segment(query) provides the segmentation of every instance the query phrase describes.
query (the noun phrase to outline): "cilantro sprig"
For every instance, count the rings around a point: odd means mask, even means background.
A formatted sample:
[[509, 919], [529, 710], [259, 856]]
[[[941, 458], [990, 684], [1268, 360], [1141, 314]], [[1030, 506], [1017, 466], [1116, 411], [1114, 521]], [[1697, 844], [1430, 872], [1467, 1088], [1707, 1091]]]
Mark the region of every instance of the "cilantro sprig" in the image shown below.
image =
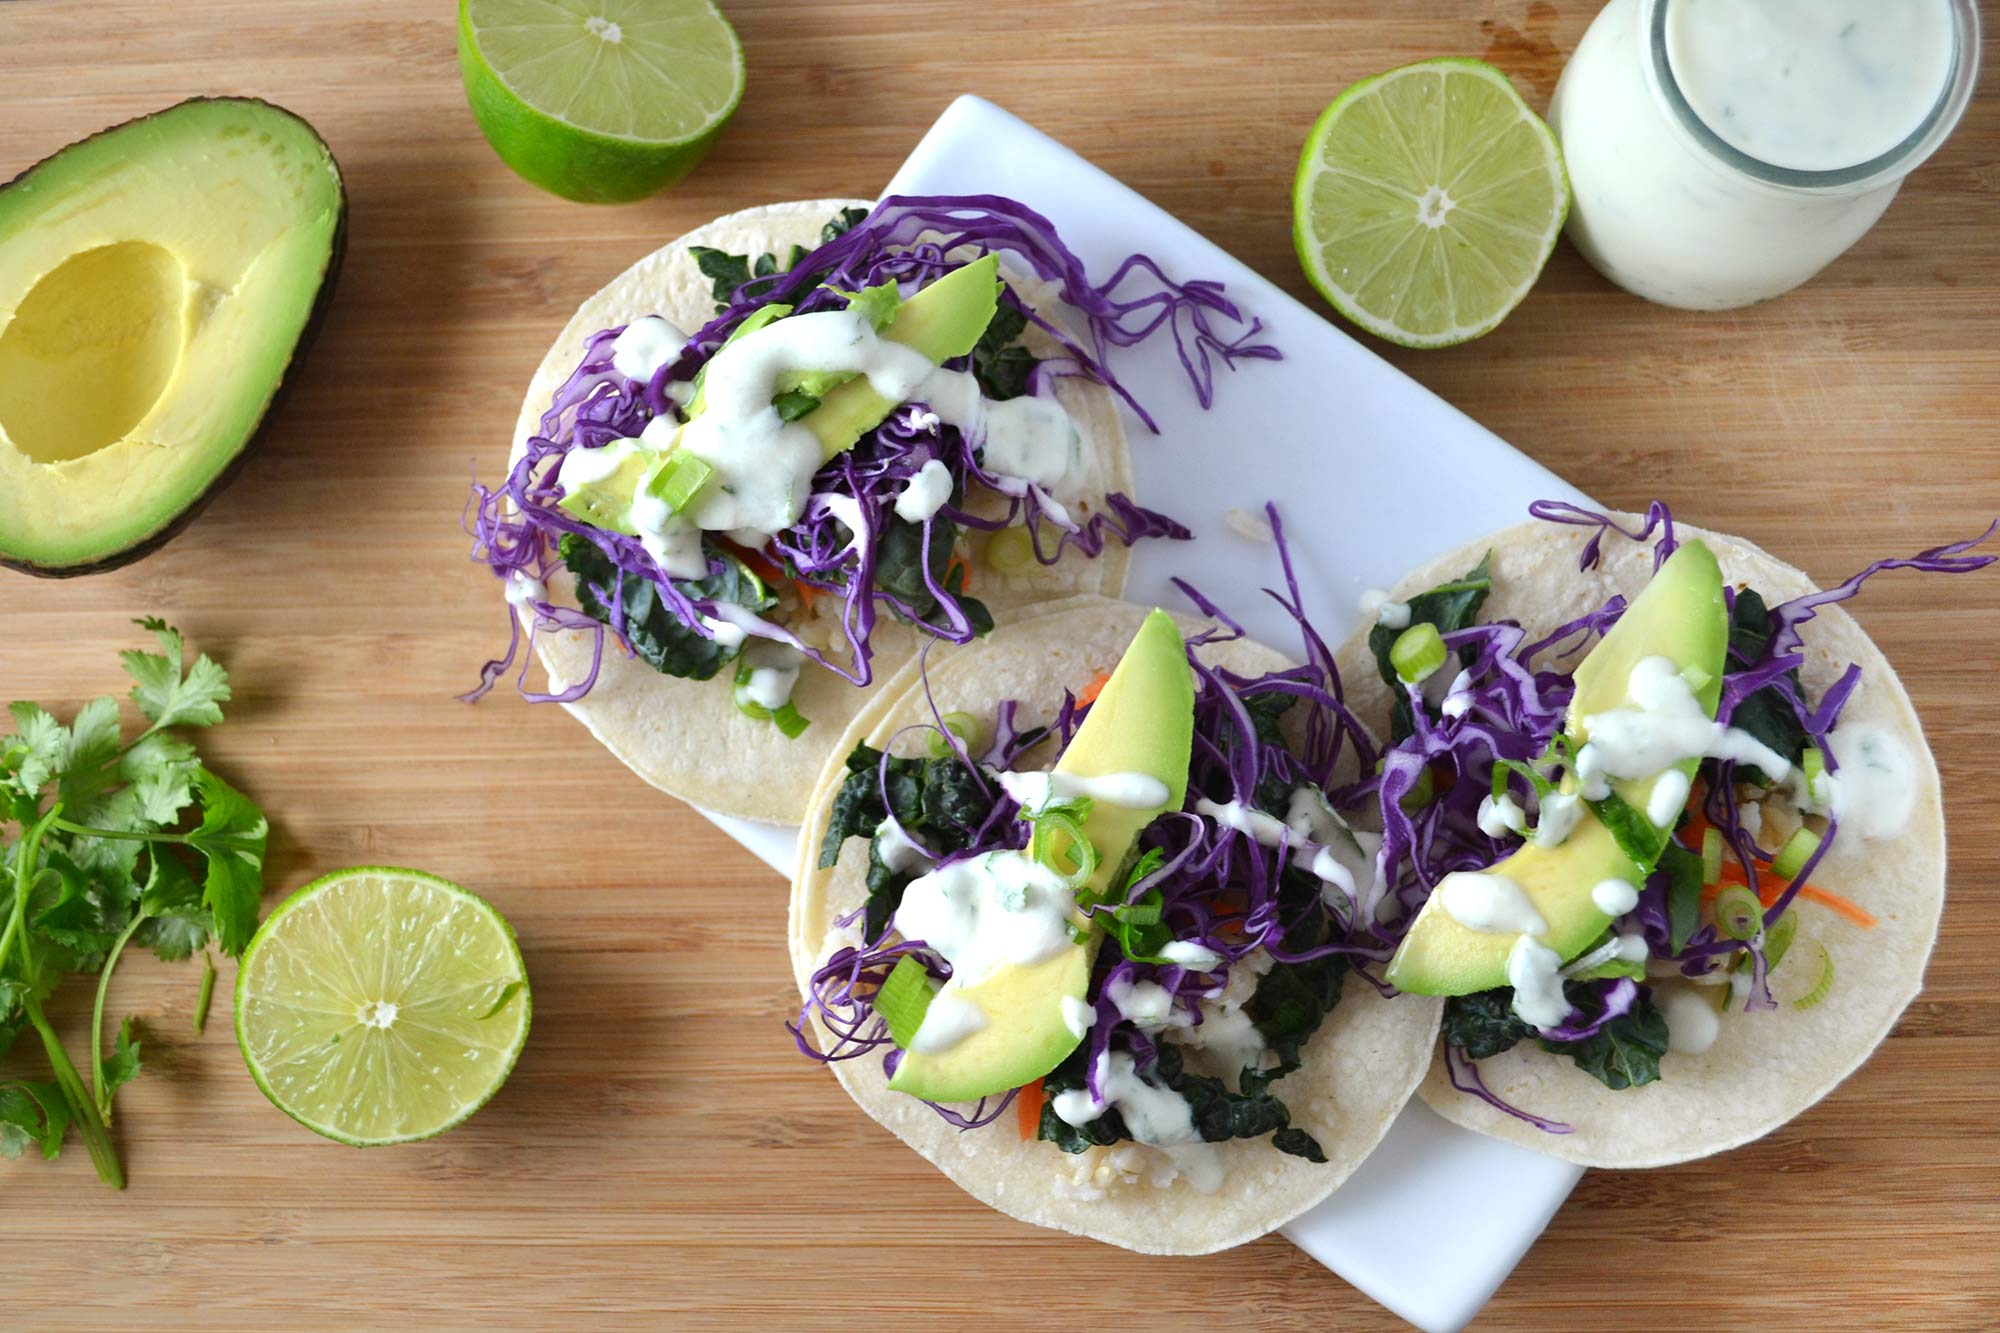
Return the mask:
[[[200, 763], [195, 747], [174, 730], [213, 726], [231, 696], [226, 671], [205, 654], [188, 663], [182, 636], [159, 619], [137, 621], [154, 636], [161, 652], [126, 651], [122, 663], [134, 682], [130, 696], [149, 725], [129, 741], [123, 740], [118, 701], [108, 695], [85, 704], [66, 727], [37, 703], [10, 704], [13, 733], [0, 738], [0, 1058], [29, 1027], [39, 1036], [53, 1079], [36, 1081], [0, 1069], [0, 1155], [19, 1157], [31, 1144], [53, 1159], [74, 1127], [104, 1181], [122, 1189], [123, 1171], [109, 1136], [114, 1093], [141, 1068], [141, 1041], [131, 1017], [119, 1024], [107, 1056], [104, 1028], [109, 980], [121, 955], [135, 941], [171, 962], [205, 951], [211, 940], [226, 954], [240, 954], [257, 926], [268, 825], [257, 805]], [[43, 1006], [70, 974], [96, 977], [87, 1085], [47, 1018]], [[203, 991], [212, 984], [212, 964], [206, 965]]]

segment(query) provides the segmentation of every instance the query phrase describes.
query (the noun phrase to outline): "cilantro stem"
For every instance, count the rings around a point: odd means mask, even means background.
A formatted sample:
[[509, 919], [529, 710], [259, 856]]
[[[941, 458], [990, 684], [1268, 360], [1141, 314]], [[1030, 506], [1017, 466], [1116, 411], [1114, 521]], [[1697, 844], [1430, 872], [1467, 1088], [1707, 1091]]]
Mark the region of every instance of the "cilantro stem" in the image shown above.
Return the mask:
[[145, 832], [110, 830], [80, 825], [56, 817], [53, 822], [55, 828], [71, 835], [121, 841], [159, 842], [194, 845], [191, 835], [162, 832]]
[[204, 952], [204, 971], [193, 1016], [193, 1030], [199, 1036], [204, 1030], [217, 975], [212, 956]]
[[101, 1179], [120, 1191], [126, 1186], [123, 1171], [103, 1120], [99, 1115], [94, 1099], [84, 1087], [81, 1078], [58, 1037], [44, 1015], [39, 1001], [31, 998], [23, 1001], [23, 1008], [42, 1040], [58, 1084], [69, 1106], [75, 1124]]
[[0, 969], [4, 967], [17, 939], [22, 937], [28, 900], [38, 871], [40, 844], [48, 829], [57, 819], [61, 806], [59, 801], [42, 818], [26, 828], [16, 853], [14, 895], [6, 927], [0, 934]]
[[93, 1099], [107, 1126], [112, 1120], [111, 1091], [107, 1086], [102, 1055], [103, 1016], [109, 981], [124, 948], [139, 926], [150, 917], [142, 908], [133, 917], [109, 951], [100, 970], [92, 1016], [91, 1033], [91, 1062]]

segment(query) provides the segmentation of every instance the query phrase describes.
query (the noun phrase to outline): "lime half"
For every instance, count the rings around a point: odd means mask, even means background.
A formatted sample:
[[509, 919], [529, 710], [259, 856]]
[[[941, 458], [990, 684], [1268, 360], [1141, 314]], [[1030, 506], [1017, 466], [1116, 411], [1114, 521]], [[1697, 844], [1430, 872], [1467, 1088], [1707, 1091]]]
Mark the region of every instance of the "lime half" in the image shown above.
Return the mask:
[[524, 179], [565, 198], [585, 202], [628, 202], [646, 197], [683, 178], [701, 160], [740, 102], [746, 80], [742, 48], [732, 28], [710, 0], [460, 0], [458, 32], [460, 67], [474, 118], [497, 154]]
[[366, 867], [333, 872], [299, 889], [264, 922], [242, 958], [236, 989], [235, 1020], [239, 1045], [257, 1085], [281, 1110], [317, 1133], [358, 1147], [424, 1139], [455, 1126], [483, 1105], [505, 1082], [527, 1038], [531, 1005], [523, 961], [510, 926], [488, 903], [448, 881], [412, 870]]
[[1477, 338], [1498, 325], [1528, 292], [1552, 251], [1567, 215], [1569, 192], [1558, 142], [1500, 71], [1477, 59], [1447, 58], [1414, 63], [1361, 81], [1333, 100], [1315, 124], [1302, 151], [1293, 193], [1295, 244], [1308, 280], [1343, 316], [1385, 339], [1410, 347], [1439, 347]]

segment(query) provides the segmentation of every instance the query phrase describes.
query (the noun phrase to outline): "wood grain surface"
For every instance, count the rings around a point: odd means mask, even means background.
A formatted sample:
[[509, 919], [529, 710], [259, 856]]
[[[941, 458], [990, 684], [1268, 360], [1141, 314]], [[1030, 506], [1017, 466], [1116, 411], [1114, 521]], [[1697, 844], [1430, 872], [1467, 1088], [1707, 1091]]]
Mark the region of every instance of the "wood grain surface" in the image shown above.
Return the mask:
[[[153, 558], [116, 574], [56, 584], [0, 573], [0, 693], [66, 709], [115, 687], [132, 615], [164, 613], [234, 671], [238, 705], [211, 741], [216, 766], [273, 812], [273, 892], [348, 863], [418, 864], [488, 895], [518, 926], [536, 990], [534, 1037], [506, 1090], [469, 1125], [432, 1144], [362, 1153], [313, 1138], [263, 1101], [239, 1063], [222, 994], [204, 1038], [189, 1031], [198, 970], [136, 959], [117, 980], [113, 1008], [141, 1015], [153, 1067], [121, 1095], [117, 1129], [132, 1187], [104, 1190], [74, 1142], [59, 1164], [0, 1163], [0, 1324], [10, 1328], [536, 1328], [708, 1326], [1389, 1327], [1396, 1321], [1279, 1238], [1203, 1260], [1147, 1259], [1024, 1227], [975, 1205], [854, 1110], [830, 1079], [795, 1057], [782, 1022], [792, 1004], [779, 880], [691, 812], [641, 786], [563, 714], [498, 694], [477, 708], [453, 702], [506, 627], [489, 576], [468, 562], [458, 519], [473, 469], [494, 475], [523, 383], [574, 304], [638, 254], [716, 214], [760, 201], [875, 191], [954, 94], [986, 94], [1062, 140], [1308, 300], [1290, 249], [1288, 190], [1298, 144], [1319, 108], [1357, 77], [1428, 54], [1489, 54], [1540, 104], [1596, 5], [1467, 0], [726, 4], [749, 50], [750, 93], [709, 163], [674, 192], [624, 209], [567, 205], [514, 179], [482, 142], [462, 101], [449, 4], [385, 0], [13, 0], [0, 4], [0, 177], [100, 127], [198, 93], [258, 94], [311, 118], [343, 163], [353, 204], [347, 270], [323, 335], [266, 447], [199, 523]], [[1684, 315], [1621, 294], [1563, 246], [1525, 306], [1483, 342], [1388, 359], [1593, 495], [1627, 506], [1664, 495], [1687, 520], [1749, 535], [1828, 582], [1872, 559], [1979, 531], [2000, 504], [2000, 106], [1988, 85], [1956, 137], [1910, 181], [1880, 227], [1807, 289], [1759, 309]], [[1952, 894], [1927, 991], [1873, 1061], [1825, 1104], [1754, 1146], [1668, 1171], [1590, 1174], [1481, 1320], [1495, 1328], [1993, 1327], [2000, 1304], [1999, 1009], [2000, 853], [1990, 753], [2000, 726], [2000, 577], [1886, 580], [1859, 607], [1927, 717], [1952, 813]]]

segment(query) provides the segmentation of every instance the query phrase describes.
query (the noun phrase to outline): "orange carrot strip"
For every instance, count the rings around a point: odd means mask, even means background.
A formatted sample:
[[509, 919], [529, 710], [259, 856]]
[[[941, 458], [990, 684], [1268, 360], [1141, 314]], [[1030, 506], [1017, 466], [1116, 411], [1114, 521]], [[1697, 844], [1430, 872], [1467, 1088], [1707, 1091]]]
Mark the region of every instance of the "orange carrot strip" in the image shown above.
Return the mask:
[[1086, 685], [1077, 697], [1079, 704], [1086, 705], [1093, 703], [1098, 697], [1111, 677], [1108, 672], [1099, 672], [1090, 683]]
[[[1873, 915], [1849, 899], [1808, 882], [1800, 887], [1799, 896], [1821, 904], [1863, 929], [1872, 929], [1879, 923]], [[1711, 904], [1723, 884], [1748, 885], [1748, 880], [1741, 867], [1733, 861], [1725, 861], [1720, 879], [1717, 884], [1706, 887], [1703, 892], [1703, 904]], [[1768, 908], [1774, 905], [1787, 887], [1787, 882], [1767, 874], [1758, 895], [1763, 906]]]
[[1032, 1141], [1037, 1137], [1042, 1113], [1044, 1078], [1038, 1078], [1020, 1089], [1016, 1100], [1017, 1120], [1020, 1136], [1023, 1141]]
[[1801, 896], [1820, 903], [1863, 929], [1873, 929], [1877, 924], [1877, 918], [1852, 901], [1826, 890], [1807, 883], [1800, 890]]

